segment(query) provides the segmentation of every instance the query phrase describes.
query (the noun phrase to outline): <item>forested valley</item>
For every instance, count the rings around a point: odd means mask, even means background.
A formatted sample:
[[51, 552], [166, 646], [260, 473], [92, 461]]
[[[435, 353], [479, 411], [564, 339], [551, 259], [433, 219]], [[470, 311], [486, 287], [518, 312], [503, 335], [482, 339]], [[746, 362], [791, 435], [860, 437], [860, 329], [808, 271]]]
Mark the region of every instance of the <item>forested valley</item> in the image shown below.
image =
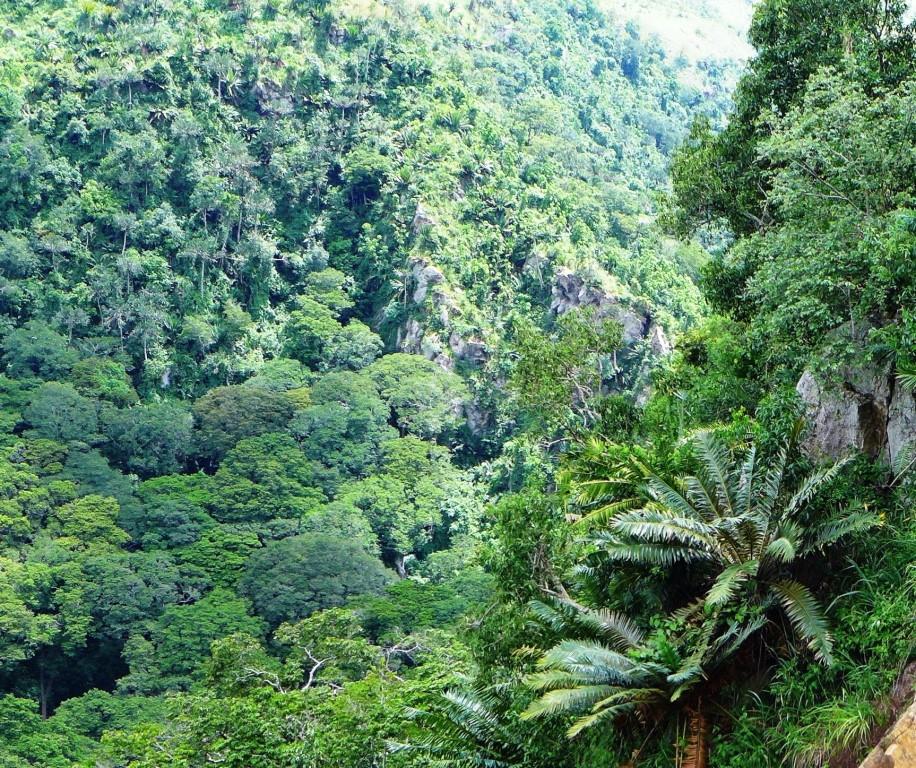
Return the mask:
[[916, 648], [916, 27], [903, 0], [112, 0], [0, 0], [0, 768], [811, 768], [856, 766], [914, 697]]

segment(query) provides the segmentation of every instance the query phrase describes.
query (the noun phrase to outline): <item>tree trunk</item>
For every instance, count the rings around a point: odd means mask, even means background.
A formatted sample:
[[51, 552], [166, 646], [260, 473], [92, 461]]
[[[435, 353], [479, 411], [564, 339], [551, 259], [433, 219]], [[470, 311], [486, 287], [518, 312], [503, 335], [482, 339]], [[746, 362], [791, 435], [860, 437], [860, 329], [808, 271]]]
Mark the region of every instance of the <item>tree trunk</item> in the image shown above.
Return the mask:
[[696, 706], [687, 710], [688, 718], [688, 737], [686, 750], [678, 768], [709, 768], [709, 752], [710, 746], [709, 734], [710, 724], [704, 709], [702, 698], [697, 700]]
[[49, 702], [53, 688], [53, 682], [46, 674], [44, 667], [41, 665], [39, 676], [39, 689], [40, 713], [42, 719], [47, 719], [49, 715]]

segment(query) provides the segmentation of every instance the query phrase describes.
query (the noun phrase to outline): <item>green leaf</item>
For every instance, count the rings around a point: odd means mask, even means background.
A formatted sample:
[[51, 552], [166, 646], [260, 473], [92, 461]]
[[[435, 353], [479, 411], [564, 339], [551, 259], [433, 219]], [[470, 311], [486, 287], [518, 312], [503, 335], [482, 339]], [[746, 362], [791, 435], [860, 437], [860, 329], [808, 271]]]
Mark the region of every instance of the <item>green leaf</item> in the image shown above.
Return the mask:
[[796, 581], [787, 580], [773, 584], [772, 589], [777, 596], [798, 634], [808, 641], [809, 648], [814, 651], [816, 658], [826, 665], [832, 664], [832, 639], [828, 630], [828, 626], [818, 603], [808, 588]]
[[734, 596], [741, 584], [750, 577], [756, 575], [760, 562], [754, 559], [746, 562], [734, 564], [724, 569], [716, 578], [715, 582], [708, 592], [706, 598], [706, 606], [713, 609], [720, 608], [729, 602]]

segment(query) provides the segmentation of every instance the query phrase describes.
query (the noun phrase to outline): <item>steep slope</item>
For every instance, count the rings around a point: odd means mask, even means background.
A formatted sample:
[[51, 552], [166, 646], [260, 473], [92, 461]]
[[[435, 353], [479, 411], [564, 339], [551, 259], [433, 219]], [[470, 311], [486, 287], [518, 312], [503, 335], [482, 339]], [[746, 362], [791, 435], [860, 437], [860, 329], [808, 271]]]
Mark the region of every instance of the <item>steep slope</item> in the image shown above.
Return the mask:
[[74, 346], [126, 353], [139, 388], [189, 394], [255, 374], [266, 359], [282, 354], [283, 329], [310, 276], [330, 265], [356, 284], [359, 316], [382, 333], [390, 346], [461, 358], [470, 340], [494, 352], [512, 311], [535, 315], [549, 308], [557, 278], [573, 272], [583, 284], [628, 307], [645, 329], [656, 314], [668, 327], [695, 318], [699, 300], [690, 278], [701, 255], [661, 239], [650, 226], [653, 194], [665, 183], [667, 155], [682, 137], [693, 112], [718, 110], [728, 102], [725, 88], [710, 93], [682, 84], [661, 47], [615, 25], [590, 3], [490, 4], [460, 11], [412, 9], [397, 3], [279, 5], [253, 2], [225, 5], [138, 3], [111, 6], [90, 1], [77, 6], [40, 3], [7, 7], [2, 89], [3, 227], [7, 251], [2, 308], [9, 328], [35, 318], [63, 331]]

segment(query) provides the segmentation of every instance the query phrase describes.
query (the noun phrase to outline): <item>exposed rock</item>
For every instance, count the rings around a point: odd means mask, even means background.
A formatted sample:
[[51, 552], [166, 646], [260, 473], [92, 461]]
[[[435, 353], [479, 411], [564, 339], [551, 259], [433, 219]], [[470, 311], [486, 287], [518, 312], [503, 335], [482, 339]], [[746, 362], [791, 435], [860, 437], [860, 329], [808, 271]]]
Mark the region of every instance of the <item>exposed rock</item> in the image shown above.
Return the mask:
[[664, 331], [662, 327], [652, 322], [648, 334], [649, 343], [652, 353], [657, 357], [665, 357], [671, 354], [673, 346]]
[[600, 306], [605, 303], [616, 301], [596, 288], [587, 284], [583, 278], [570, 270], [564, 268], [557, 271], [552, 288], [551, 310], [557, 314], [564, 314], [569, 311], [584, 306]]
[[436, 219], [425, 208], [422, 203], [418, 203], [412, 223], [412, 231], [414, 235], [419, 233], [436, 225]]
[[420, 351], [423, 337], [423, 330], [418, 321], [410, 317], [402, 327], [398, 329], [397, 342], [397, 348], [401, 351], [413, 354], [417, 354]]
[[346, 41], [348, 34], [346, 29], [335, 24], [331, 26], [328, 32], [328, 40], [330, 44], [338, 46], [343, 44]]
[[916, 703], [913, 703], [902, 715], [874, 749], [861, 764], [860, 768], [916, 768]]
[[879, 458], [892, 462], [903, 446], [916, 440], [916, 405], [912, 396], [897, 387], [891, 371], [847, 368], [842, 372], [838, 383], [826, 383], [810, 371], [805, 371], [795, 388], [805, 405], [809, 429], [802, 443], [805, 453], [816, 458], [838, 458], [858, 449], [872, 458]]
[[420, 346], [420, 352], [425, 358], [434, 362], [445, 371], [452, 372], [455, 366], [454, 359], [445, 348], [438, 334], [432, 333], [423, 336]]
[[490, 412], [480, 406], [474, 400], [463, 404], [464, 415], [470, 432], [475, 435], [480, 435], [485, 432], [490, 423], [491, 416]]
[[543, 282], [544, 272], [549, 265], [549, 259], [544, 255], [533, 251], [525, 260], [522, 267], [522, 273], [527, 276], [535, 280], [540, 284]]
[[571, 310], [584, 307], [595, 307], [599, 317], [616, 319], [622, 326], [624, 343], [629, 345], [647, 336], [651, 325], [651, 319], [648, 315], [622, 303], [618, 297], [607, 294], [602, 289], [588, 284], [584, 278], [568, 269], [559, 269], [555, 276], [552, 291], [551, 310], [556, 314], [561, 315]]
[[412, 298], [415, 304], [419, 304], [424, 301], [429, 291], [430, 287], [442, 283], [445, 279], [444, 274], [437, 268], [422, 260], [418, 260], [413, 263], [411, 271], [411, 276], [415, 286]]
[[895, 386], [888, 409], [887, 440], [889, 456], [894, 458], [909, 444], [916, 442], [916, 401], [913, 394], [904, 390], [900, 386]]
[[449, 338], [449, 347], [457, 359], [476, 364], [483, 364], [488, 358], [488, 354], [485, 343], [478, 339], [465, 339], [459, 335], [456, 331], [453, 331]]
[[499, 42], [506, 45], [511, 39], [514, 33], [514, 29], [509, 25], [502, 25], [495, 30], [494, 35]]
[[269, 80], [259, 80], [253, 88], [253, 94], [257, 100], [259, 112], [263, 115], [282, 116], [292, 114], [295, 108], [291, 95], [276, 82]]

